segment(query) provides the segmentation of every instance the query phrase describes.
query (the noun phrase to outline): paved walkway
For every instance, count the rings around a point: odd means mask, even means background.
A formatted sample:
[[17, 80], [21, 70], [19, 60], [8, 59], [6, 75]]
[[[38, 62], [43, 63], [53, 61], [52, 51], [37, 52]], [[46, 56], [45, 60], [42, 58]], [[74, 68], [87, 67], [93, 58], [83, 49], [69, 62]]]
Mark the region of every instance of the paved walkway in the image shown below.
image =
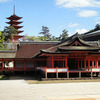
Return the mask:
[[4, 81], [0, 81], [0, 100], [100, 100], [100, 82], [93, 82], [89, 83], [91, 82], [85, 83], [70, 83], [48, 84], [35, 84], [29, 85], [31, 84], [26, 83], [26, 81], [22, 80], [6, 80]]

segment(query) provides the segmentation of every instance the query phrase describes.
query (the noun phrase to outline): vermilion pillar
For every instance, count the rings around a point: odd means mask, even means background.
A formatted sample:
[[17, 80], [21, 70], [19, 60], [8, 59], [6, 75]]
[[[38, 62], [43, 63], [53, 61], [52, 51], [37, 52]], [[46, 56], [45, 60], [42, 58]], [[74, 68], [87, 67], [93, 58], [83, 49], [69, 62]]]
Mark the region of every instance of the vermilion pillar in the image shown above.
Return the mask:
[[88, 70], [90, 70], [90, 59], [88, 59]]
[[86, 70], [86, 58], [84, 61], [84, 67]]
[[52, 57], [52, 68], [54, 68], [54, 57]]
[[82, 68], [82, 58], [81, 60], [81, 70]]
[[65, 59], [65, 66], [67, 69], [67, 56]]
[[97, 60], [95, 60], [95, 65], [97, 68]]

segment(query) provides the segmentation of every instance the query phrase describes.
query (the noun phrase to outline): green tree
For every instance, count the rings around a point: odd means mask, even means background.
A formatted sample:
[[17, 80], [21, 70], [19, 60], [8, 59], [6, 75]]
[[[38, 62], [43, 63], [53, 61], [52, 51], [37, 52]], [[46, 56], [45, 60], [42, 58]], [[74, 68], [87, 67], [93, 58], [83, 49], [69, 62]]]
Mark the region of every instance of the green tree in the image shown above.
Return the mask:
[[7, 37], [8, 37], [12, 39], [13, 39], [13, 35], [16, 34], [17, 34], [18, 30], [13, 27], [14, 26], [8, 26], [10, 27], [5, 27], [3, 32], [6, 36]]
[[95, 29], [96, 30], [100, 30], [100, 25], [98, 24], [96, 24]]
[[[48, 27], [46, 26], [42, 26], [42, 32], [38, 33], [41, 34], [44, 36], [44, 40], [42, 41], [44, 41], [46, 37], [48, 39], [46, 40], [51, 40], [51, 34], [48, 32], [50, 31]], [[43, 38], [42, 36], [41, 38]], [[40, 37], [40, 36], [39, 35], [39, 37]]]
[[3, 43], [5, 38], [5, 36], [0, 30], [0, 43]]
[[48, 39], [48, 37], [42, 36], [38, 36], [37, 41], [47, 41]]
[[59, 41], [58, 37], [52, 36], [51, 37], [51, 41]]
[[31, 41], [37, 41], [37, 37], [35, 36], [25, 36], [26, 40]]
[[3, 50], [5, 47], [5, 45], [3, 45], [5, 37], [3, 33], [0, 31], [0, 50]]
[[62, 41], [68, 38], [68, 32], [65, 28], [62, 32], [62, 34], [60, 34], [59, 39], [59, 41]]

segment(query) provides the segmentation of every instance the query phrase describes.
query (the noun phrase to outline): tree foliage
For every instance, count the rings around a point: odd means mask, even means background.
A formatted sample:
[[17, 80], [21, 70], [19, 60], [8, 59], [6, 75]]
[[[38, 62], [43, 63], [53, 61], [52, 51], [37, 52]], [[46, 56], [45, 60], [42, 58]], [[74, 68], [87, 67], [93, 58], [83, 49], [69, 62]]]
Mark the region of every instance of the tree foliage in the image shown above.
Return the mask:
[[59, 39], [59, 41], [62, 41], [68, 38], [68, 32], [65, 28], [62, 32], [62, 34], [60, 34]]
[[37, 41], [37, 37], [35, 36], [25, 36], [28, 41]]
[[96, 31], [100, 30], [100, 25], [98, 24], [96, 24], [95, 28], [88, 31], [89, 32], [83, 33], [86, 34]]
[[0, 33], [0, 50], [4, 50], [5, 46], [3, 43], [4, 43], [5, 36], [2, 32], [1, 30]]
[[38, 33], [44, 35], [42, 36], [37, 36], [37, 37], [33, 35], [34, 36], [25, 36], [26, 40], [31, 41], [61, 41], [68, 38], [68, 32], [65, 28], [62, 32], [62, 35], [61, 33], [59, 37], [53, 36], [48, 32], [50, 31], [49, 28], [46, 26], [42, 26], [42, 32]]
[[4, 34], [12, 39], [13, 39], [13, 35], [18, 33], [16, 32], [19, 31], [12, 26], [8, 26], [10, 27], [5, 27], [3, 32]]
[[47, 40], [51, 40], [51, 34], [48, 32], [50, 31], [48, 27], [46, 26], [42, 26], [42, 32], [38, 33], [44, 35], [42, 36], [43, 37], [39, 36], [44, 42], [45, 38]]

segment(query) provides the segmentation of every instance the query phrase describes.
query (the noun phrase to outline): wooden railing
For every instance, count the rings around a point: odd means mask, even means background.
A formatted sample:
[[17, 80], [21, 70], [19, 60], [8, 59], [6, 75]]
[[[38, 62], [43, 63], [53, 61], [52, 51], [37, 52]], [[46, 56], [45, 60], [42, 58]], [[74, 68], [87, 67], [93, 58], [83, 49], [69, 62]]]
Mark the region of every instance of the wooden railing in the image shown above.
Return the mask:
[[57, 68], [59, 67], [53, 68], [41, 67], [40, 66], [40, 70], [44, 72], [50, 73], [54, 73], [58, 72], [59, 73], [68, 72], [68, 68]]

